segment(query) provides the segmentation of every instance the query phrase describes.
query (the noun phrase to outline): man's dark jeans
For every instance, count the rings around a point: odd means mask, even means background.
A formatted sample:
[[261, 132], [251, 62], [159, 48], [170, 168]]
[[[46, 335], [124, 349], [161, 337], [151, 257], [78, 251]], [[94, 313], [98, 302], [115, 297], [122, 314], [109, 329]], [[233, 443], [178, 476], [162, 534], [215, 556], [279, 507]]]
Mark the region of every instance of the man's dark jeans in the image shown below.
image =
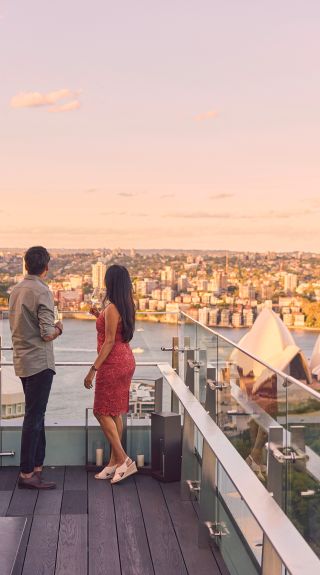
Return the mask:
[[21, 448], [20, 469], [22, 473], [32, 473], [35, 467], [42, 467], [45, 456], [46, 441], [44, 423], [45, 413], [53, 379], [54, 373], [50, 368], [28, 377], [21, 378], [22, 383], [25, 396], [25, 414], [22, 431]]

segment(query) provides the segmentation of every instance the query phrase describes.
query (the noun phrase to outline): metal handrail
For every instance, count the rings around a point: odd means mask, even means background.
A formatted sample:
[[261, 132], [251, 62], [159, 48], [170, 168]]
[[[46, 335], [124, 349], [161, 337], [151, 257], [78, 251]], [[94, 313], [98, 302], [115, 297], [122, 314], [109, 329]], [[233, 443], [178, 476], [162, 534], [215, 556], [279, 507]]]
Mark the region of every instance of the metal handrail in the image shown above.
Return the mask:
[[[213, 453], [243, 499], [249, 510], [270, 542], [284, 565], [292, 575], [313, 575], [320, 570], [320, 562], [318, 558], [285, 514], [246, 463], [218, 426], [171, 366], [166, 362], [153, 362], [136, 362], [137, 367], [156, 367], [169, 385], [172, 391], [188, 414]], [[90, 366], [93, 362], [56, 362], [56, 366]], [[4, 362], [0, 364], [6, 366], [13, 366], [12, 362]]]
[[320, 571], [320, 560], [307, 543], [284, 512], [278, 505], [237, 451], [215, 422], [173, 369], [167, 364], [157, 364], [162, 375], [169, 385], [202, 436], [226, 473], [229, 477], [255, 519], [275, 550], [284, 565], [292, 575], [314, 575]]
[[286, 381], [297, 385], [312, 395], [320, 401], [320, 393], [313, 389], [308, 387], [300, 381], [293, 377], [271, 366], [270, 364], [247, 351], [237, 344], [209, 327], [196, 320], [181, 310], [180, 314], [200, 327], [204, 329], [212, 334], [218, 338], [221, 339], [258, 363], [262, 365], [275, 374], [281, 377]]
[[[169, 314], [174, 315], [179, 315], [183, 317], [207, 331], [216, 337], [222, 340], [253, 360], [262, 365], [267, 369], [287, 382], [295, 384], [318, 400], [320, 400], [320, 392], [308, 387], [303, 383], [295, 378], [275, 368], [265, 361], [259, 358], [253, 354], [247, 351], [237, 344], [226, 337], [220, 334], [208, 326], [207, 326], [196, 320], [185, 312], [181, 310], [180, 311], [158, 312], [153, 312], [145, 311], [137, 312], [138, 314], [149, 315], [165, 315]], [[0, 350], [8, 351], [12, 351], [12, 347], [2, 347]], [[69, 312], [73, 314], [78, 312]]]

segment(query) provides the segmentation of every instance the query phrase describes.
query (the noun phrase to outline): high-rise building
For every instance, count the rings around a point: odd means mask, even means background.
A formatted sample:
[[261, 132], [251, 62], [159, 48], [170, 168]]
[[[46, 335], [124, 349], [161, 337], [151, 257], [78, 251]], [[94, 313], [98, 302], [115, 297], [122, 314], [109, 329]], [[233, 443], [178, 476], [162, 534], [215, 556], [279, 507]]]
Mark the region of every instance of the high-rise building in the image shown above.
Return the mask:
[[181, 275], [178, 279], [178, 291], [180, 292], [184, 292], [187, 290], [188, 284], [188, 279], [186, 275]]
[[251, 284], [245, 284], [247, 285], [240, 284], [239, 287], [239, 297], [242, 299], [250, 300], [254, 300], [256, 296], [256, 292], [255, 287]]
[[27, 273], [25, 261], [24, 257], [22, 257], [22, 273], [24, 277]]
[[287, 273], [285, 274], [284, 275], [284, 291], [287, 293], [292, 293], [296, 290], [298, 279], [297, 274]]
[[100, 261], [96, 262], [98, 263], [92, 265], [92, 280], [93, 288], [103, 289], [105, 286], [105, 281], [104, 283], [106, 271], [106, 264]]

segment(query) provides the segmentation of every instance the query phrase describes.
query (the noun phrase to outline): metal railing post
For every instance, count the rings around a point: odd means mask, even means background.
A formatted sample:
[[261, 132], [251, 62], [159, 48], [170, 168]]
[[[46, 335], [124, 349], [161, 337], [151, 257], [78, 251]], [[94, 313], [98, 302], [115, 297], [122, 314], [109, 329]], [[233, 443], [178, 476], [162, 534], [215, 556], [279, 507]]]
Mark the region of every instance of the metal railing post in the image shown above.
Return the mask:
[[158, 413], [162, 412], [163, 408], [163, 377], [162, 377], [155, 379], [155, 412]]

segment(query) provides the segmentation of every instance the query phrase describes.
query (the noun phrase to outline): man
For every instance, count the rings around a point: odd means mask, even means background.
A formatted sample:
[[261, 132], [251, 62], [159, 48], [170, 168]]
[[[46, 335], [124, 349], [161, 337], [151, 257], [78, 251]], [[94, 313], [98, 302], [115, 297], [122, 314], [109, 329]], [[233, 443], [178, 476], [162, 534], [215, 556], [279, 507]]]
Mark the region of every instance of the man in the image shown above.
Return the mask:
[[53, 347], [53, 340], [62, 334], [63, 328], [61, 321], [55, 323], [53, 296], [44, 280], [47, 274], [50, 255], [44, 247], [37, 246], [29, 248], [24, 256], [27, 275], [12, 291], [9, 303], [9, 316], [13, 347], [13, 359], [15, 372], [21, 379], [25, 396], [25, 414], [22, 431], [21, 444], [20, 473], [18, 484], [19, 488], [32, 489], [52, 489], [56, 487], [55, 483], [42, 481], [41, 475], [45, 454], [46, 441], [44, 423], [46, 408], [55, 371]]

